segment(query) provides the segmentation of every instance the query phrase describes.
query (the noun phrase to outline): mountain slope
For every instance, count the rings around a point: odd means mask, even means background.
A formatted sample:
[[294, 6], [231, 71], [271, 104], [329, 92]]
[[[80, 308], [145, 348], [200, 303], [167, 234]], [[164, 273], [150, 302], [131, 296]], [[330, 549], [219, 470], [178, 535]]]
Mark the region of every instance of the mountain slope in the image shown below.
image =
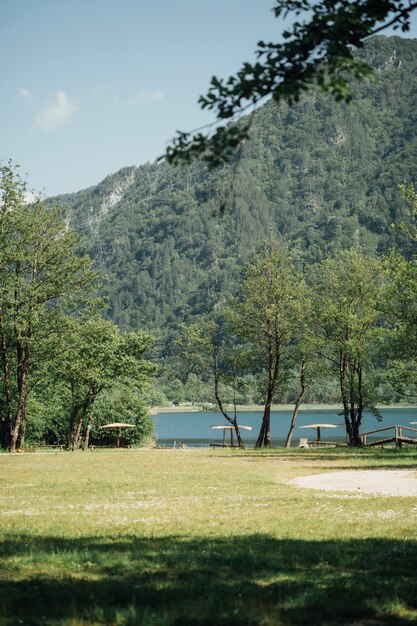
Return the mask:
[[377, 81], [357, 84], [357, 97], [351, 105], [336, 103], [330, 98], [311, 91], [295, 106], [267, 104], [252, 114], [251, 138], [241, 148], [239, 157], [231, 165], [210, 173], [198, 162], [187, 168], [173, 169], [163, 163], [126, 168], [107, 178], [96, 187], [50, 200], [62, 205], [69, 220], [87, 236], [91, 252], [105, 274], [110, 316], [124, 328], [148, 327], [167, 338], [178, 323], [211, 308], [235, 291], [236, 279], [245, 258], [258, 243], [272, 234], [288, 242], [293, 254], [306, 262], [312, 262], [337, 249], [360, 245], [370, 252], [383, 251], [393, 245], [407, 245], [390, 225], [400, 217], [404, 207], [398, 187], [404, 180], [415, 181], [417, 177], [417, 41], [393, 37], [374, 37], [360, 53], [375, 67]]

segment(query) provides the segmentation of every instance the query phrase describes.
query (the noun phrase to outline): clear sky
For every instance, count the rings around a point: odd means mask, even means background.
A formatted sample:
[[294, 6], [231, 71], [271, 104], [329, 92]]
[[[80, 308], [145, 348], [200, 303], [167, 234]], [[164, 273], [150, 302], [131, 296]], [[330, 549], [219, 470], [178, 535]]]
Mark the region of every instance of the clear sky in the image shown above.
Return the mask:
[[[236, 71], [244, 60], [252, 60], [258, 39], [277, 40], [284, 26], [272, 15], [273, 0], [0, 0], [0, 160], [12, 158], [27, 173], [30, 187], [50, 195], [75, 191], [97, 183], [107, 175], [126, 165], [140, 165], [159, 156], [177, 129], [189, 130], [211, 121], [212, 115], [201, 111], [197, 103], [199, 94], [206, 92], [212, 74], [225, 77]], [[413, 29], [408, 37], [417, 37], [417, 16], [413, 15]]]

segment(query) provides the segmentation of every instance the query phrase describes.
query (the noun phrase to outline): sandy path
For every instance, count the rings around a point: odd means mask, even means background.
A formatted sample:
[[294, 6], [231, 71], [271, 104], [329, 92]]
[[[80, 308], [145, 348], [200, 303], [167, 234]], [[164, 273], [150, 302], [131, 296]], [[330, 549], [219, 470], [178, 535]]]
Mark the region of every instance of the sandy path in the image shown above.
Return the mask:
[[301, 477], [291, 480], [289, 483], [302, 487], [324, 491], [344, 491], [368, 494], [377, 494], [391, 496], [417, 496], [417, 472], [406, 470], [352, 470], [350, 471], [336, 471], [328, 473]]

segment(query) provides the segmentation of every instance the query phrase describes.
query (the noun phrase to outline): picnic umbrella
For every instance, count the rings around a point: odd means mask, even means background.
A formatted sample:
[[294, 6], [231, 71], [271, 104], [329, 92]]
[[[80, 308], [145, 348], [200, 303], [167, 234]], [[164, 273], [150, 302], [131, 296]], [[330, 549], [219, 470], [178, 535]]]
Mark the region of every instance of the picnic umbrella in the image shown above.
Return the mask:
[[[233, 447], [234, 443], [233, 436], [235, 428], [234, 426], [230, 425], [215, 425], [210, 427], [212, 429], [216, 429], [223, 430], [223, 446], [225, 446], [226, 438], [226, 431], [229, 430], [230, 432], [231, 444]], [[252, 427], [240, 425], [238, 425], [239, 429], [252, 430]]]
[[317, 437], [316, 442], [320, 441], [321, 433], [321, 429], [324, 428], [337, 428], [338, 426], [339, 425], [331, 424], [312, 424], [308, 425], [300, 426], [300, 428], [315, 428], [317, 432]]
[[117, 428], [117, 432], [116, 445], [118, 447], [120, 447], [120, 441], [121, 429], [124, 428], [135, 428], [135, 425], [127, 423], [117, 422], [113, 423], [112, 423], [104, 425], [99, 427], [100, 429], [107, 428]]

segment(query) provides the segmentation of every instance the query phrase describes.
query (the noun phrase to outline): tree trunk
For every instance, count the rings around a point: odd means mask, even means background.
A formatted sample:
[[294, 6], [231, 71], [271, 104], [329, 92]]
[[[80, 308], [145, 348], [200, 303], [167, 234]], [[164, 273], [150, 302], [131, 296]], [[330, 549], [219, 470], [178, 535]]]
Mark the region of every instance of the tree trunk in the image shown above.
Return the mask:
[[11, 448], [11, 435], [13, 424], [13, 400], [11, 391], [10, 374], [9, 357], [7, 347], [7, 343], [4, 326], [4, 321], [2, 312], [0, 310], [0, 328], [1, 340], [0, 345], [3, 375], [3, 386], [4, 398], [6, 402], [6, 410], [4, 434], [6, 440], [4, 442], [0, 442], [6, 444], [9, 449]]
[[276, 389], [276, 385], [277, 365], [275, 365], [273, 374], [269, 373], [269, 378], [268, 385], [267, 394], [261, 428], [258, 437], [255, 447], [257, 448], [262, 447], [271, 447], [270, 430], [270, 423], [271, 407], [272, 403], [275, 393]]
[[[82, 402], [74, 402], [74, 389], [72, 389], [73, 400], [70, 417], [70, 431], [72, 443], [72, 450], [76, 451], [79, 446], [81, 438], [81, 432], [85, 417], [88, 413], [101, 389], [89, 389], [86, 396]], [[87, 419], [87, 426], [88, 426], [90, 418], [89, 416]]]
[[91, 415], [88, 415], [87, 420], [85, 436], [85, 448], [88, 449], [89, 445], [89, 441], [91, 430]]
[[280, 354], [279, 350], [280, 344], [280, 340], [270, 334], [268, 342], [268, 381], [267, 392], [261, 428], [255, 447], [271, 447], [270, 428], [271, 407], [276, 391], [277, 380], [280, 364]]
[[348, 441], [348, 445], [354, 445], [354, 436], [351, 422], [350, 421], [350, 409], [346, 385], [346, 377], [347, 365], [345, 356], [344, 356], [341, 351], [339, 359], [339, 379], [344, 413], [344, 417], [347, 436]]
[[22, 382], [23, 387], [19, 391], [18, 407], [11, 432], [10, 452], [15, 453], [17, 448], [17, 444], [21, 431], [21, 427], [25, 420], [26, 410], [26, 384], [24, 379]]
[[272, 401], [267, 401], [267, 402], [264, 408], [264, 413], [261, 427], [260, 431], [255, 447], [259, 448], [260, 447], [271, 447], [270, 430], [270, 419], [271, 407]]
[[241, 437], [240, 429], [238, 423], [237, 413], [236, 392], [237, 378], [237, 374], [236, 369], [234, 369], [233, 376], [233, 398], [234, 414], [233, 423], [238, 443], [239, 448], [245, 448], [243, 441]]
[[[340, 360], [340, 370], [339, 374], [342, 399], [344, 410], [344, 415], [347, 437], [349, 446], [356, 447], [362, 446], [362, 441], [360, 435], [360, 427], [362, 419], [364, 405], [363, 398], [363, 392], [362, 373], [360, 363], [355, 361], [349, 363], [347, 358], [343, 355]], [[358, 400], [356, 403], [355, 387], [356, 389], [356, 375], [358, 379]]]
[[214, 389], [215, 398], [219, 409], [222, 414], [228, 422], [234, 426], [235, 431], [239, 447], [244, 448], [243, 440], [242, 439], [239, 426], [237, 420], [236, 411], [234, 419], [230, 417], [227, 412], [220, 397], [219, 388], [219, 374], [217, 360], [217, 355], [214, 353], [213, 358]]
[[80, 440], [80, 436], [83, 422], [84, 414], [84, 405], [73, 401], [71, 409], [70, 418], [70, 428], [71, 444], [72, 451], [76, 451], [79, 445]]
[[356, 415], [356, 419], [354, 427], [354, 446], [362, 446], [363, 444], [360, 435], [360, 426], [361, 426], [364, 407], [363, 389], [362, 370], [360, 360], [357, 361], [356, 367], [356, 371], [358, 382], [358, 397]]
[[74, 426], [71, 430], [72, 451], [76, 451], [79, 446], [80, 441], [80, 437], [83, 420], [83, 414], [80, 410], [76, 412], [73, 418], [73, 422]]
[[17, 347], [18, 359], [17, 373], [18, 393], [18, 404], [15, 419], [11, 431], [11, 439], [10, 452], [15, 453], [17, 447], [17, 443], [22, 433], [22, 426], [25, 432], [26, 414], [27, 384], [27, 374], [29, 363], [29, 351], [27, 347], [24, 351], [19, 343]]
[[22, 417], [21, 423], [16, 445], [17, 448], [22, 448], [24, 444], [25, 440], [26, 429], [27, 421], [26, 408], [25, 406], [25, 411]]
[[235, 417], [232, 421], [235, 431], [238, 443], [238, 445], [240, 448], [244, 448], [245, 447], [242, 439], [240, 430], [239, 426], [237, 422], [237, 418]]
[[305, 380], [306, 361], [303, 359], [300, 370], [300, 382], [301, 388], [295, 404], [290, 427], [285, 444], [285, 448], [290, 448], [293, 434], [300, 406], [304, 397], [306, 390], [307, 386]]

